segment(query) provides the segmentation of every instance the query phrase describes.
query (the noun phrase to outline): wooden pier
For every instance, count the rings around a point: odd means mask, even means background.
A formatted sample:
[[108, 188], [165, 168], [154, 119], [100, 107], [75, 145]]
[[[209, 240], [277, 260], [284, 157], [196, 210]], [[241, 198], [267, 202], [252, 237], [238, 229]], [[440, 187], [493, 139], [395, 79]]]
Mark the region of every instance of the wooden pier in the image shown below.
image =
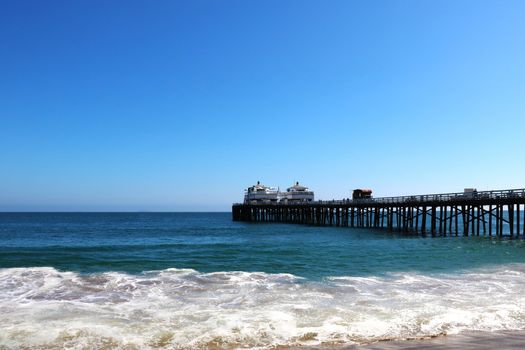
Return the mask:
[[256, 222], [272, 222], [327, 226], [385, 229], [411, 234], [428, 234], [433, 236], [468, 235], [508, 236], [512, 237], [525, 236], [525, 189], [516, 189], [512, 190], [485, 191], [469, 193], [455, 193], [377, 198], [368, 199], [287, 203], [253, 203], [233, 204], [232, 209], [232, 217], [234, 221]]

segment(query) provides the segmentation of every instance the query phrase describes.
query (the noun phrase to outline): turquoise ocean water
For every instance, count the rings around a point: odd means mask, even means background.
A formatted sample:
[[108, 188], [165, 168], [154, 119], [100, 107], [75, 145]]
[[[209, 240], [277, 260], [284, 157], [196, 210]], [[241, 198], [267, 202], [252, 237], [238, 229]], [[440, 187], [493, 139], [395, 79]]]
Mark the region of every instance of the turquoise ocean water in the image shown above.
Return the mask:
[[381, 339], [394, 339], [475, 330], [525, 329], [525, 241], [479, 237], [411, 237], [393, 234], [387, 231], [277, 224], [255, 224], [232, 222], [230, 213], [0, 213], [0, 314], [0, 345], [9, 348], [29, 347], [116, 348], [267, 348], [277, 345], [310, 345], [324, 343], [364, 343]]

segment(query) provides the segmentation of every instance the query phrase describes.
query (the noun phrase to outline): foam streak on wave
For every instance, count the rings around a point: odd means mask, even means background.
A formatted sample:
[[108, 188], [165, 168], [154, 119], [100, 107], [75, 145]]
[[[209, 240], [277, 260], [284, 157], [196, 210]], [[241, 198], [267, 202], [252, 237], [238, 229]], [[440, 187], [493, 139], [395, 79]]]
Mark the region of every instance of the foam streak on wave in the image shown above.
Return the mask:
[[133, 349], [152, 348], [236, 348], [241, 347], [266, 348], [276, 345], [306, 344], [311, 345], [326, 342], [367, 342], [376, 340], [426, 336], [442, 333], [454, 333], [465, 330], [525, 329], [525, 264], [513, 264], [490, 269], [472, 271], [459, 274], [424, 275], [413, 273], [393, 274], [383, 277], [332, 277], [321, 282], [307, 281], [291, 275], [241, 272], [200, 273], [194, 270], [170, 269], [134, 275], [112, 272], [89, 275], [58, 271], [52, 268], [22, 268], [0, 269], [0, 344], [9, 348], [34, 347]]

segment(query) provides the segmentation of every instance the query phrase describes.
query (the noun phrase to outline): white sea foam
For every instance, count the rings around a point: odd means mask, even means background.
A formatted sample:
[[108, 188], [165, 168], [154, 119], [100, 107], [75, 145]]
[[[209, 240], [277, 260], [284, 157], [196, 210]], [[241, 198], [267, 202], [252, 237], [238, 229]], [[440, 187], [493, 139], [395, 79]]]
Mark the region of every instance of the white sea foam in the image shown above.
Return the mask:
[[378, 277], [332, 277], [320, 282], [313, 282], [287, 274], [235, 272], [202, 273], [186, 269], [170, 269], [136, 275], [112, 272], [90, 275], [58, 271], [52, 268], [22, 268], [0, 269], [0, 346], [17, 349], [22, 347], [84, 349], [89, 348], [122, 349], [268, 348], [277, 345], [311, 345], [327, 342], [353, 342], [362, 343], [382, 339], [421, 337], [443, 333], [455, 333], [465, 330], [484, 330], [525, 329], [525, 264], [515, 264], [500, 267], [454, 274], [427, 275], [415, 273], [401, 273]]

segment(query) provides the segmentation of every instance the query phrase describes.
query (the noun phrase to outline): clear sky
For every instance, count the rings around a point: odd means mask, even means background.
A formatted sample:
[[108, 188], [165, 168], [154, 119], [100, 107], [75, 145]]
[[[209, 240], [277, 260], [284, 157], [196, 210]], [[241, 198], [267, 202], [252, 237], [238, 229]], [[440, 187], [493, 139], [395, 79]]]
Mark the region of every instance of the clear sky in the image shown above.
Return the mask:
[[349, 197], [351, 188], [370, 187], [376, 196], [462, 191], [465, 186], [481, 189], [525, 188], [525, 0], [349, 1], [169, 1], [97, 0], [32, 1], [5, 0], [0, 5], [0, 211], [102, 210], [228, 211], [232, 202], [242, 200], [243, 189], [257, 181], [283, 188], [297, 180], [311, 187], [321, 199]]

